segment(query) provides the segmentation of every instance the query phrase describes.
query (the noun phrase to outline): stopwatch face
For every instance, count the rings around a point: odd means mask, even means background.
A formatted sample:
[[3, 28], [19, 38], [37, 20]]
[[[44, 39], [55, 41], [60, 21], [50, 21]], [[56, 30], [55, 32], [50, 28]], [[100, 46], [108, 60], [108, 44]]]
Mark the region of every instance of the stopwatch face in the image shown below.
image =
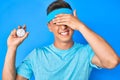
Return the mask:
[[23, 37], [25, 34], [25, 30], [21, 28], [22, 29], [18, 29], [17, 32], [17, 36], [19, 37]]

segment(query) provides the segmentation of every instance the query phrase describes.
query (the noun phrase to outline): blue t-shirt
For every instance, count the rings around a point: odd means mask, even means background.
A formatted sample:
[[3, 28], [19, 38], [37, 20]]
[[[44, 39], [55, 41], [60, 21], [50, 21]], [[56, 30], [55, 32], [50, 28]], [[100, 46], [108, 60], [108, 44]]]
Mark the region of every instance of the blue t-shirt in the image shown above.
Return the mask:
[[66, 50], [61, 50], [55, 47], [54, 44], [52, 44], [46, 47], [38, 48], [34, 49], [25, 59], [21, 64], [21, 65], [17, 67], [17, 74], [22, 76], [28, 79], [30, 79], [33, 74], [34, 74], [35, 78], [35, 80], [88, 80], [90, 74], [93, 67], [96, 67], [97, 69], [97, 66], [91, 63], [91, 61], [94, 55], [94, 53], [90, 46], [91, 45], [83, 45], [79, 43], [74, 43], [74, 45], [70, 48]]

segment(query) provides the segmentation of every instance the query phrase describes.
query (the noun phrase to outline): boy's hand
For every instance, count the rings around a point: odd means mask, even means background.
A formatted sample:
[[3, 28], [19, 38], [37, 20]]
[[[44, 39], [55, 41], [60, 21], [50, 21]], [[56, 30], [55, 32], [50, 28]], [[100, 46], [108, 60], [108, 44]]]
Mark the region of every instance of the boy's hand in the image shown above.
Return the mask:
[[76, 14], [76, 10], [74, 10], [73, 15], [69, 14], [61, 14], [57, 15], [55, 19], [53, 19], [53, 23], [56, 23], [56, 25], [66, 25], [74, 30], [79, 30], [79, 27], [84, 25], [78, 18]]
[[[8, 49], [10, 47], [17, 48], [20, 44], [20, 42], [21, 44], [28, 35], [28, 33], [27, 31], [23, 37], [18, 37], [16, 33], [18, 31], [15, 29], [14, 29], [9, 36], [7, 41]], [[19, 26], [18, 26], [18, 29], [22, 28]], [[24, 29], [26, 29], [26, 26], [24, 26]]]

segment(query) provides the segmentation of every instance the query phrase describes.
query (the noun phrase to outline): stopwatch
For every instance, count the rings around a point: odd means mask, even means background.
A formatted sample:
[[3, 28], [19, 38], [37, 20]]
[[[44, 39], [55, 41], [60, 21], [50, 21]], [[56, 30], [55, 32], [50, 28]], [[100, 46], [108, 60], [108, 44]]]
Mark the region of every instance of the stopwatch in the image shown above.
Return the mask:
[[25, 30], [22, 28], [21, 28], [17, 30], [17, 36], [19, 37], [23, 37], [25, 34]]

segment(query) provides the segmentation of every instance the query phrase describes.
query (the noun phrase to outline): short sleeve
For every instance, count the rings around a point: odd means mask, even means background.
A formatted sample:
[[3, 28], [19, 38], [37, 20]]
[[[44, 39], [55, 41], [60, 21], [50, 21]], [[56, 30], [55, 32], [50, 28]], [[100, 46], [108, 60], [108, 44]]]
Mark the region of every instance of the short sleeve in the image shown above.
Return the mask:
[[89, 55], [90, 65], [90, 66], [98, 69], [102, 69], [100, 67], [92, 63], [92, 60], [95, 54], [90, 45], [88, 43], [87, 47]]
[[23, 76], [25, 78], [30, 79], [33, 74], [32, 67], [32, 56], [35, 52], [35, 50], [33, 50], [22, 62], [17, 68], [16, 70], [18, 75]]

